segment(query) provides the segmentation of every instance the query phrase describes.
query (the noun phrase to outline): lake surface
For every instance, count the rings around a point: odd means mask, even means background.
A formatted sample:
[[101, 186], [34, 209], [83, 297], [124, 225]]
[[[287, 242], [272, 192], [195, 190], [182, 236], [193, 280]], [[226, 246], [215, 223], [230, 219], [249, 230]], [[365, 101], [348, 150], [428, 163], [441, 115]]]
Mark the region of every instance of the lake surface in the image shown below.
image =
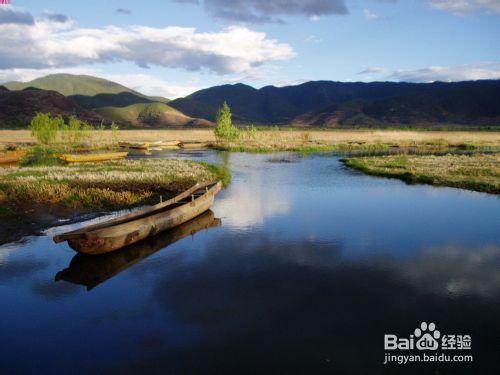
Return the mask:
[[[34, 237], [0, 247], [0, 373], [83, 373], [134, 372], [171, 374], [190, 373], [361, 373], [498, 373], [500, 365], [500, 200], [495, 196], [456, 189], [407, 185], [397, 180], [371, 177], [345, 168], [337, 156], [280, 154], [262, 155], [195, 151], [155, 153], [152, 157], [180, 157], [226, 164], [234, 174], [232, 184], [218, 195], [212, 211], [172, 233], [166, 233], [111, 256], [91, 259], [79, 257], [65, 244], [55, 245], [50, 238], [79, 224], [49, 229], [46, 236]], [[473, 364], [446, 364], [384, 365], [383, 336], [391, 333], [407, 338], [422, 321], [434, 322], [441, 333], [471, 335]]]

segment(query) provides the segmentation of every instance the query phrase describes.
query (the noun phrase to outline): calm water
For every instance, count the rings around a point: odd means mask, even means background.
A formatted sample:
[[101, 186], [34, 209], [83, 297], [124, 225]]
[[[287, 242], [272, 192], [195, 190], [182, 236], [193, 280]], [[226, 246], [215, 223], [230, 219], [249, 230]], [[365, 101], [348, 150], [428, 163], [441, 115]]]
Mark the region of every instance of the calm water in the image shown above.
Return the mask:
[[[500, 341], [500, 201], [495, 196], [447, 188], [407, 185], [396, 180], [375, 178], [345, 169], [336, 156], [252, 155], [192, 151], [181, 157], [227, 164], [233, 172], [233, 184], [219, 195], [212, 211], [181, 228], [110, 256], [93, 259], [78, 257], [68, 246], [53, 244], [50, 236], [76, 226], [52, 228], [45, 237], [33, 237], [0, 247], [0, 373], [105, 373], [109, 372], [208, 373], [375, 373], [379, 372], [450, 373], [499, 373]], [[474, 364], [384, 365], [383, 335], [390, 332], [406, 338], [423, 321], [434, 322], [443, 334], [471, 334]], [[179, 156], [166, 153], [152, 157]]]

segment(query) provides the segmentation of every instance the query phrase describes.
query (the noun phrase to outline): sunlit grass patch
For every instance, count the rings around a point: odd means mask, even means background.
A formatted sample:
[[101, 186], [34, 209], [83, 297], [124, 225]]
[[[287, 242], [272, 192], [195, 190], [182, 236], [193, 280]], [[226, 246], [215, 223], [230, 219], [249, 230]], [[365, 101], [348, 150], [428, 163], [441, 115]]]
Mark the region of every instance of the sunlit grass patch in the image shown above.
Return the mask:
[[156, 203], [161, 196], [165, 198], [189, 187], [196, 183], [204, 183], [221, 180], [227, 184], [230, 180], [230, 175], [227, 169], [209, 164], [176, 159], [158, 160], [126, 160], [69, 165], [33, 166], [0, 170], [0, 193], [1, 199], [7, 206], [19, 203], [47, 204], [78, 208], [112, 209], [132, 207], [143, 204]]
[[350, 167], [372, 175], [398, 178], [410, 183], [421, 183], [462, 188], [496, 194], [500, 193], [500, 154], [451, 155], [438, 156], [428, 155], [417, 156], [413, 155], [402, 155], [369, 157], [349, 158], [343, 160], [345, 164]]

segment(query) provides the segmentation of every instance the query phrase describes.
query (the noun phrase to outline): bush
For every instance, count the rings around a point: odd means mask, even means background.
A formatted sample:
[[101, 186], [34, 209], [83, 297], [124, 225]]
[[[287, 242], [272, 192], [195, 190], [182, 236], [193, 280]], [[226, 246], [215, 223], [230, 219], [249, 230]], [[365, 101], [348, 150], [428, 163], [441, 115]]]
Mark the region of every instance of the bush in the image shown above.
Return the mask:
[[231, 117], [232, 117], [230, 109], [228, 103], [224, 102], [223, 106], [219, 109], [216, 118], [216, 127], [214, 131], [217, 140], [222, 141], [233, 140], [238, 138], [239, 134], [238, 130], [232, 123]]
[[56, 139], [59, 128], [65, 123], [61, 116], [51, 117], [50, 114], [37, 113], [30, 123], [30, 129], [33, 135], [41, 144], [45, 145], [49, 145], [53, 143]]
[[75, 117], [71, 117], [67, 125], [63, 122], [59, 129], [61, 132], [61, 138], [62, 142], [71, 146], [74, 147], [82, 144], [84, 140], [90, 136], [90, 131], [93, 130], [93, 127], [84, 121], [82, 121]]

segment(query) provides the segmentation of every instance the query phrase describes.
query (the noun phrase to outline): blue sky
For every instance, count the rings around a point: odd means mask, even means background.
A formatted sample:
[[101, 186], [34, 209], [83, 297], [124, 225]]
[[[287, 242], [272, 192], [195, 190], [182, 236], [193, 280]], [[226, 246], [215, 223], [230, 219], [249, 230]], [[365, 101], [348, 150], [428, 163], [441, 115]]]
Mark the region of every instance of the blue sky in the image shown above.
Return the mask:
[[189, 0], [114, 1], [12, 0], [12, 6], [0, 6], [0, 27], [4, 40], [0, 46], [0, 81], [27, 80], [50, 73], [63, 72], [92, 74], [115, 80], [146, 93], [175, 97], [186, 95], [198, 89], [220, 84], [242, 82], [255, 86], [295, 84], [310, 80], [365, 81], [385, 80], [425, 82], [437, 80], [452, 81], [470, 79], [500, 78], [500, 0], [370, 0], [366, 1], [332, 0]]

